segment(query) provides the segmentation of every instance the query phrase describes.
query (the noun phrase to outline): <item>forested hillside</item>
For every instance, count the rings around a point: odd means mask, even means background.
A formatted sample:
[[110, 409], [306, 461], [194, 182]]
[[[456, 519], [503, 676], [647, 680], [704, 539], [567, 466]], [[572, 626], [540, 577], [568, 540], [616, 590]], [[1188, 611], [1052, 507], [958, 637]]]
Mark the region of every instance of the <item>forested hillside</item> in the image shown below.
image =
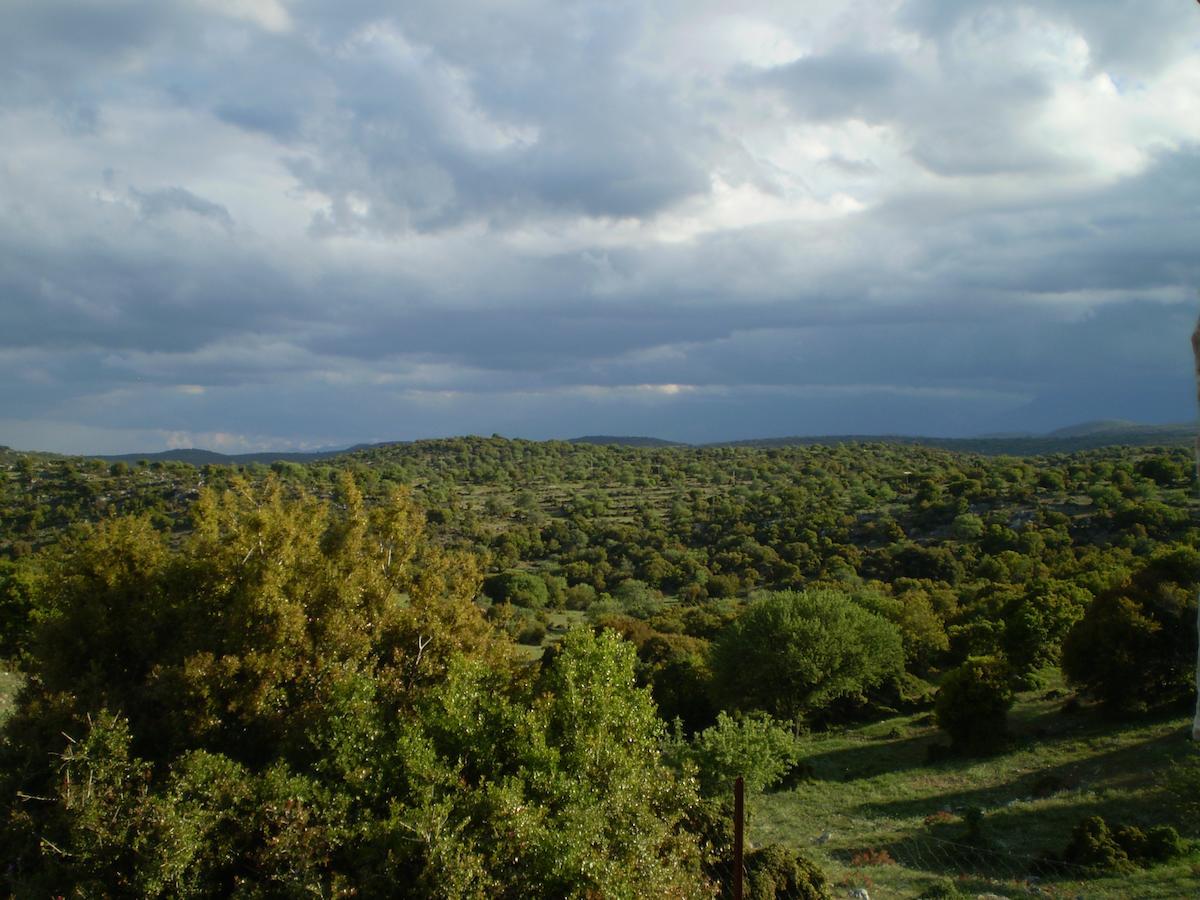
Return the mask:
[[[778, 828], [780, 803], [829, 775], [813, 754], [813, 735], [852, 734], [898, 716], [919, 734], [929, 778], [978, 758], [1067, 740], [1053, 725], [1022, 729], [1029, 706], [1057, 696], [1095, 739], [1181, 718], [1192, 695], [1199, 544], [1193, 464], [1183, 447], [1119, 447], [1033, 457], [999, 457], [892, 443], [702, 448], [464, 438], [367, 447], [320, 461], [241, 465], [111, 462], [5, 451], [0, 456], [0, 651], [25, 683], [4, 738], [6, 842], [11, 890], [33, 894], [85, 889], [169, 895], [240, 891], [390, 894], [398, 883], [415, 896], [569, 895], [683, 897], [729, 889], [728, 784], [737, 773], [770, 799], [772, 844], [751, 857], [755, 896], [815, 896], [856, 884], [851, 853], [812, 845], [817, 823]], [[1200, 782], [1200, 767], [1182, 740], [1120, 798], [1121, 821], [1090, 821], [1112, 811], [1091, 797], [1038, 834], [1041, 861], [1024, 873], [1054, 883], [1167, 871], [1176, 887], [1197, 862], [1187, 796], [1165, 786]], [[945, 872], [904, 860], [906, 890], [958, 890], [933, 878]]]

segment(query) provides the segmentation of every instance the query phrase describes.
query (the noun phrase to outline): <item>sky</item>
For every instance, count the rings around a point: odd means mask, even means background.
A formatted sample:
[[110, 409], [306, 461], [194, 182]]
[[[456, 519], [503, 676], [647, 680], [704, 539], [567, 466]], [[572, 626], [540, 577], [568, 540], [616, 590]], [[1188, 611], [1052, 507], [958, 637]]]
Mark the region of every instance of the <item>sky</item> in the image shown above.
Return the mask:
[[1188, 338], [1200, 304], [1200, 5], [1182, 0], [810, 0], [774, 3], [530, 0], [418, 3], [373, 0], [3, 0], [0, 54], [0, 445], [75, 453], [135, 452], [194, 446], [230, 452], [321, 447], [461, 434], [546, 438], [605, 433], [706, 441], [801, 434], [917, 434], [951, 436], [1050, 429], [1098, 418], [1160, 423], [1194, 419], [1195, 389]]

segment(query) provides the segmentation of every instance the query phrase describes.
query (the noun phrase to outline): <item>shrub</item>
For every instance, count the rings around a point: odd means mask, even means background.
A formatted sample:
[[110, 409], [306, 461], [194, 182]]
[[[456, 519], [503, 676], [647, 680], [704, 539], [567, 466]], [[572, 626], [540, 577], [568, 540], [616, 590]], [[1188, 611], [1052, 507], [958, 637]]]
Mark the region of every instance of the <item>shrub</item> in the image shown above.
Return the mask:
[[565, 589], [565, 604], [568, 609], [575, 610], [585, 610], [596, 601], [597, 591], [591, 584], [577, 584]]
[[495, 602], [505, 602], [531, 609], [540, 609], [545, 607], [549, 601], [549, 593], [545, 580], [531, 572], [509, 571], [487, 578], [484, 583], [484, 590]]
[[708, 596], [714, 598], [725, 598], [737, 596], [740, 590], [740, 583], [736, 574], [729, 573], [710, 576], [705, 586]]
[[1159, 825], [1146, 830], [1134, 825], [1122, 824], [1112, 826], [1100, 816], [1084, 818], [1073, 830], [1070, 841], [1063, 855], [1065, 861], [1091, 869], [1099, 873], [1128, 873], [1138, 866], [1146, 867], [1174, 859], [1186, 853], [1186, 845], [1176, 830], [1171, 826]]
[[1174, 827], [1163, 825], [1153, 827], [1146, 832], [1141, 855], [1141, 859], [1149, 863], [1165, 862], [1183, 855], [1188, 850], [1185, 843]]
[[1052, 773], [1047, 773], [1038, 777], [1033, 784], [1031, 793], [1034, 798], [1043, 799], [1053, 796], [1068, 789], [1070, 785], [1061, 777]]
[[993, 657], [970, 658], [945, 678], [938, 692], [935, 703], [935, 715], [938, 726], [950, 736], [953, 748], [958, 752], [975, 753], [998, 749], [1007, 735], [1007, 713], [1014, 699], [1008, 680], [1006, 668], [1001, 661]]
[[981, 807], [971, 806], [964, 811], [963, 819], [967, 829], [962, 839], [965, 843], [978, 846], [985, 846], [990, 842], [985, 829], [985, 813]]
[[517, 639], [519, 643], [532, 646], [540, 646], [546, 635], [546, 628], [544, 624], [538, 621], [533, 621], [523, 627], [518, 634]]
[[955, 900], [963, 896], [952, 879], [948, 878], [942, 878], [926, 887], [918, 897], [918, 900]]
[[1170, 797], [1177, 808], [1178, 816], [1182, 821], [1195, 822], [1200, 819], [1200, 756], [1193, 755], [1173, 763], [1160, 775], [1160, 784], [1166, 796]]
[[895, 865], [896, 861], [886, 849], [866, 848], [852, 853], [850, 860], [850, 865], [859, 868], [869, 866], [878, 866]]
[[800, 852], [778, 844], [771, 844], [747, 853], [745, 860], [747, 895], [755, 899], [772, 900], [827, 900], [830, 896], [827, 881], [822, 871], [811, 861]]
[[32, 618], [37, 574], [32, 564], [0, 559], [0, 658], [16, 658], [28, 650], [33, 627]]
[[661, 610], [663, 603], [662, 594], [642, 581], [635, 579], [626, 579], [619, 584], [613, 592], [613, 598], [627, 614], [644, 619], [648, 618]]
[[1129, 873], [1135, 868], [1126, 851], [1119, 845], [1105, 820], [1097, 815], [1083, 819], [1073, 830], [1070, 841], [1062, 857], [1067, 862], [1090, 869], [1098, 873]]

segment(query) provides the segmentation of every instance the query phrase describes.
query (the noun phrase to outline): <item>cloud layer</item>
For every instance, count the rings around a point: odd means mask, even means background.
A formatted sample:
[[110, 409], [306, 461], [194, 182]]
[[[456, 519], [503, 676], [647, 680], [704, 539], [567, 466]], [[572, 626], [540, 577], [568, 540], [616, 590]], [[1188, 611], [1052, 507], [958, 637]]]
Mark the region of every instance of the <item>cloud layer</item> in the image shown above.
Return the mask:
[[0, 48], [0, 316], [0, 444], [78, 452], [145, 450], [192, 443], [224, 449], [300, 447], [471, 432], [543, 437], [614, 431], [701, 441], [799, 433], [892, 432], [954, 434], [1055, 427], [1099, 416], [1163, 422], [1192, 417], [1188, 338], [1200, 279], [1200, 11], [1174, 0], [1050, 0], [1036, 4], [943, 0], [774, 4], [559, 2], [407, 4], [297, 0], [18, 0], [7, 7]]

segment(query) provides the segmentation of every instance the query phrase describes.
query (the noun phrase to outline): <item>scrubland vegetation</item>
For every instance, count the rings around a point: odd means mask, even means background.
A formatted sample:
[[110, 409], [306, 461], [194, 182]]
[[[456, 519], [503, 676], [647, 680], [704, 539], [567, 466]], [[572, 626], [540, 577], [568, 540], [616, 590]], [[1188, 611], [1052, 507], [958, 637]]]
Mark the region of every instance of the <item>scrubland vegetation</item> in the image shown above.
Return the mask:
[[132, 894], [142, 896], [710, 896], [730, 889], [729, 781], [742, 774], [751, 790], [750, 896], [822, 897], [864, 887], [875, 896], [1186, 896], [1200, 889], [1200, 752], [1185, 738], [1196, 652], [1196, 591], [1200, 562], [1193, 467], [1183, 448], [1112, 448], [1040, 457], [992, 457], [890, 444], [750, 448], [627, 447], [471, 438], [376, 447], [317, 462], [195, 467], [0, 453], [0, 645], [6, 663], [0, 849], [9, 891], [20, 896]]

